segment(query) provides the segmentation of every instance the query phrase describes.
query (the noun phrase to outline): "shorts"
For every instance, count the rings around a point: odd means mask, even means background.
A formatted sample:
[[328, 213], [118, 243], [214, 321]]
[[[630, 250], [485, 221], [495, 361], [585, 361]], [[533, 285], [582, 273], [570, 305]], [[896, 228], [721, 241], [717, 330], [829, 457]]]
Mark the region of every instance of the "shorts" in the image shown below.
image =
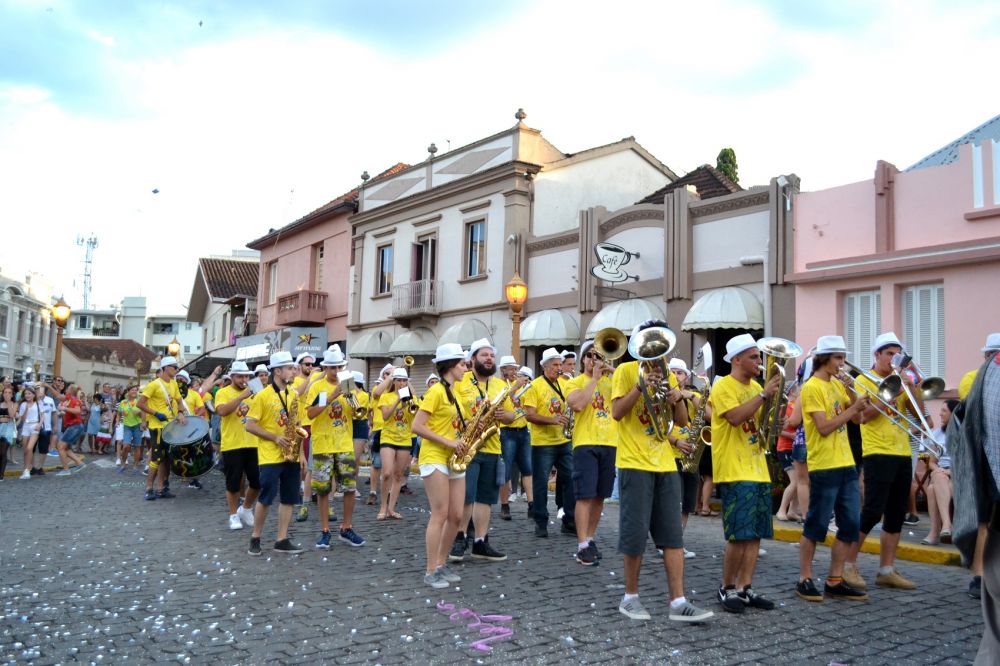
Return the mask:
[[247, 483], [250, 488], [259, 491], [261, 487], [260, 474], [258, 463], [258, 452], [256, 448], [248, 447], [221, 452], [227, 492], [236, 493], [242, 491], [242, 481], [244, 474], [247, 479]]
[[372, 442], [371, 451], [375, 452], [379, 451], [381, 444], [381, 429], [375, 431], [372, 438]]
[[831, 514], [835, 517], [837, 528], [836, 538], [849, 544], [859, 540], [860, 496], [857, 470], [852, 466], [839, 468], [809, 472], [809, 506], [802, 533], [805, 538], [818, 542], [825, 541]]
[[773, 538], [771, 484], [763, 482], [739, 481], [719, 484], [722, 507], [722, 517], [725, 539], [731, 542], [760, 540]]
[[281, 505], [295, 505], [301, 501], [300, 464], [296, 462], [285, 462], [273, 464], [259, 465], [261, 491], [257, 501], [266, 506], [270, 506], [277, 496]]
[[311, 459], [311, 426], [306, 425], [301, 427], [310, 434], [301, 441], [301, 455], [300, 460], [308, 463]]
[[511, 481], [514, 465], [516, 464], [521, 476], [532, 477], [531, 447], [529, 429], [525, 427], [514, 427], [500, 429], [501, 447], [506, 469], [506, 480]]
[[793, 467], [793, 459], [791, 451], [777, 451], [777, 457], [778, 461], [782, 469], [786, 471]]
[[41, 431], [36, 430], [37, 422], [35, 423], [24, 423], [21, 428], [21, 438], [26, 440], [32, 435], [37, 434]]
[[142, 428], [140, 424], [135, 426], [127, 427], [123, 427], [123, 443], [128, 446], [142, 446]]
[[863, 462], [865, 491], [860, 523], [861, 532], [868, 534], [877, 522], [882, 521], [882, 532], [892, 534], [900, 533], [907, 512], [910, 486], [913, 476], [910, 457], [877, 454], [864, 457]]
[[618, 553], [630, 556], [641, 556], [645, 550], [647, 535], [651, 535], [655, 546], [659, 548], [683, 548], [683, 538], [680, 509], [681, 501], [680, 481], [677, 472], [654, 472], [632, 469], [620, 469], [619, 474], [620, 508]]
[[115, 441], [119, 442], [123, 441], [124, 437], [124, 427], [122, 423], [116, 425], [114, 436], [115, 434]]
[[694, 513], [697, 501], [699, 484], [699, 475], [696, 473], [679, 471], [681, 484], [681, 509], [682, 515], [687, 515]]
[[352, 425], [352, 438], [355, 440], [367, 440], [369, 433], [369, 426], [367, 420], [360, 420], [354, 419]]
[[169, 445], [161, 440], [162, 429], [158, 428], [149, 430], [150, 436], [150, 444], [151, 448], [148, 466], [150, 470], [157, 470], [161, 463], [166, 462], [169, 466]]
[[84, 434], [84, 429], [81, 423], [67, 428], [62, 432], [61, 441], [72, 447], [78, 444]]
[[35, 447], [35, 453], [46, 455], [48, 454], [52, 435], [51, 431], [44, 430], [39, 432]]
[[793, 445], [791, 456], [793, 462], [804, 464], [807, 462], [807, 449], [805, 443], [796, 441]]
[[616, 448], [610, 446], [583, 445], [573, 448], [573, 471], [572, 475], [574, 494], [577, 499], [610, 498], [614, 487], [616, 454]]
[[411, 453], [413, 448], [413, 444], [412, 439], [409, 445], [404, 444], [388, 443], [381, 444], [380, 448], [386, 448], [398, 451], [407, 453]]
[[466, 472], [457, 472], [452, 470], [445, 464], [420, 464], [419, 469], [421, 478], [425, 478], [430, 476], [436, 472], [444, 473], [450, 480], [464, 479], [466, 475]]
[[356, 493], [356, 470], [354, 453], [350, 452], [313, 455], [311, 489], [318, 495], [329, 495], [333, 489], [335, 479], [341, 491], [345, 493]]
[[490, 505], [497, 503], [499, 496], [499, 485], [497, 481], [497, 466], [501, 455], [478, 452], [466, 469], [465, 505], [476, 503]]
[[704, 477], [713, 477], [712, 449], [709, 445], [703, 453], [699, 463], [699, 474]]

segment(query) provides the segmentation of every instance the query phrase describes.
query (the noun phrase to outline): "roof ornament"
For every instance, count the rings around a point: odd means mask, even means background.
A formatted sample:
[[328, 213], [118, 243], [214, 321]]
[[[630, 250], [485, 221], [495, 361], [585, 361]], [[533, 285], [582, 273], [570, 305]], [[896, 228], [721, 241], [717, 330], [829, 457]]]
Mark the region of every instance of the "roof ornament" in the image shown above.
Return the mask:
[[519, 123], [524, 121], [527, 116], [523, 108], [519, 108], [515, 114], [515, 118], [517, 119]]
[[365, 184], [370, 178], [370, 176], [366, 169], [361, 175], [361, 179]]
[[436, 153], [439, 150], [433, 142], [428, 146], [427, 151], [431, 157], [429, 158], [433, 158]]

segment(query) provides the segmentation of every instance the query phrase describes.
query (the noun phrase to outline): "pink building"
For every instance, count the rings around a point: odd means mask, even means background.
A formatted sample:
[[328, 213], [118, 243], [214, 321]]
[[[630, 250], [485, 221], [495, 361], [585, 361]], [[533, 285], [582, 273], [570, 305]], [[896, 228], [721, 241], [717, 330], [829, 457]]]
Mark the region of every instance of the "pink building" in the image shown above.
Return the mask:
[[800, 192], [794, 199], [794, 272], [785, 279], [795, 284], [796, 342], [809, 349], [821, 334], [843, 334], [851, 352], [849, 360], [868, 368], [871, 342], [879, 332], [895, 330], [927, 374], [945, 378], [948, 389], [944, 397], [953, 396], [962, 374], [982, 363], [981, 348], [988, 332], [1000, 330], [1000, 312], [995, 295], [1000, 284], [1000, 115], [902, 172], [888, 162], [878, 161], [873, 179], [814, 192]]

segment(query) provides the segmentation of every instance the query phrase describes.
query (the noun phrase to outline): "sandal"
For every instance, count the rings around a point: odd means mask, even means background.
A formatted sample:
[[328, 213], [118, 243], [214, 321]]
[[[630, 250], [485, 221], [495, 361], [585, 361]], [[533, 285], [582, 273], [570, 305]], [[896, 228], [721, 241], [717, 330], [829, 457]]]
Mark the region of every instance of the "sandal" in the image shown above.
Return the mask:
[[704, 517], [708, 517], [712, 515], [711, 511], [707, 509], [704, 509], [699, 512], [699, 515]]
[[377, 498], [377, 494], [373, 492], [369, 494], [369, 495], [366, 502], [366, 505], [372, 506], [374, 505]]
[[937, 540], [931, 540], [928, 538], [923, 538], [920, 543], [924, 545], [937, 546], [941, 543]]
[[379, 521], [384, 521], [387, 519], [387, 515], [383, 512], [379, 512], [377, 515], [376, 520]]
[[402, 520], [402, 515], [397, 512], [393, 511], [389, 512], [389, 514], [390, 519], [398, 520]]

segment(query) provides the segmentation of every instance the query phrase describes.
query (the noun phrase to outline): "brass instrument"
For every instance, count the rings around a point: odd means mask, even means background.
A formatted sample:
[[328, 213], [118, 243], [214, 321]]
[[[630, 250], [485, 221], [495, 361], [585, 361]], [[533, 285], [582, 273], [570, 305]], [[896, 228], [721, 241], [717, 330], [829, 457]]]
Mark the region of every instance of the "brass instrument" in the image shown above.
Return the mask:
[[[895, 402], [904, 391], [904, 383], [899, 375], [894, 374], [881, 378], [856, 366], [848, 361], [844, 364], [854, 375], [844, 373], [847, 377], [838, 377], [846, 387], [854, 393], [856, 397], [862, 397], [861, 391], [871, 399], [876, 401], [882, 405], [881, 411], [891, 423], [906, 433], [909, 438], [912, 430], [922, 431], [921, 426], [899, 409]], [[858, 384], [855, 380], [855, 376], [863, 376], [878, 387], [874, 391], [862, 384]], [[929, 429], [925, 434], [930, 439]]]
[[411, 399], [407, 403], [407, 409], [409, 410], [410, 414], [415, 416], [419, 409], [419, 405], [417, 401], [416, 397], [411, 395]]
[[705, 374], [701, 376], [693, 375], [692, 379], [701, 379], [705, 385], [698, 387], [702, 394], [700, 403], [691, 422], [688, 427], [688, 442], [692, 447], [692, 451], [684, 457], [681, 463], [682, 471], [690, 473], [697, 473], [700, 465], [700, 460], [711, 440], [711, 427], [705, 425], [705, 415], [711, 389], [711, 380], [709, 374], [712, 366], [710, 345], [706, 343], [700, 352], [697, 364], [703, 365]]
[[562, 434], [567, 441], [572, 440], [573, 433], [573, 429], [575, 425], [575, 413], [569, 405], [567, 400], [567, 404], [562, 414], [567, 420], [566, 424], [563, 425]]
[[464, 472], [472, 461], [479, 450], [488, 439], [500, 431], [495, 418], [496, 412], [513, 389], [513, 385], [507, 385], [495, 398], [484, 405], [467, 425], [461, 436], [463, 444], [461, 457], [456, 450], [450, 457], [448, 463], [450, 470], [457, 472]]
[[763, 417], [759, 429], [766, 451], [774, 451], [778, 437], [781, 431], [781, 423], [787, 407], [788, 399], [785, 393], [786, 367], [787, 360], [801, 356], [804, 350], [792, 341], [776, 337], [765, 337], [756, 342], [764, 358], [764, 369], [763, 381], [765, 387], [776, 373], [779, 377], [779, 387], [773, 396], [766, 397], [763, 406]]
[[520, 400], [523, 395], [527, 392], [531, 385], [531, 381], [526, 381], [523, 387], [520, 388], [512, 397], [513, 400]]
[[407, 368], [411, 368], [415, 363], [414, 357], [410, 355], [403, 356], [403, 363]]
[[[639, 386], [644, 405], [652, 421], [655, 433], [655, 438], [659, 441], [666, 441], [673, 426], [673, 408], [667, 398], [670, 388], [669, 378], [670, 372], [666, 358], [676, 344], [676, 335], [667, 327], [651, 327], [638, 332], [630, 338], [627, 349], [631, 356], [639, 362]], [[653, 374], [658, 374], [660, 378], [653, 380]]]
[[613, 362], [625, 355], [628, 345], [628, 338], [619, 329], [612, 327], [608, 327], [598, 331], [594, 338], [593, 349], [608, 366], [607, 373], [613, 373], [614, 369]]
[[288, 392], [289, 398], [287, 403], [286, 418], [286, 422], [284, 427], [283, 438], [290, 443], [288, 447], [281, 447], [284, 462], [299, 462], [302, 444], [303, 440], [307, 438], [309, 434], [306, 430], [299, 425], [298, 396], [295, 392]]
[[921, 396], [924, 401], [937, 399], [946, 387], [944, 379], [937, 377], [928, 377], [911, 356], [900, 354], [894, 356], [892, 363], [898, 375], [904, 372], [911, 373], [914, 379], [914, 384], [921, 390]]
[[[360, 420], [365, 420], [368, 416], [368, 408], [359, 404], [356, 396], [354, 384], [353, 375], [349, 377], [345, 376], [339, 383], [340, 389], [352, 411], [353, 419]], [[341, 373], [347, 375], [351, 373]]]

